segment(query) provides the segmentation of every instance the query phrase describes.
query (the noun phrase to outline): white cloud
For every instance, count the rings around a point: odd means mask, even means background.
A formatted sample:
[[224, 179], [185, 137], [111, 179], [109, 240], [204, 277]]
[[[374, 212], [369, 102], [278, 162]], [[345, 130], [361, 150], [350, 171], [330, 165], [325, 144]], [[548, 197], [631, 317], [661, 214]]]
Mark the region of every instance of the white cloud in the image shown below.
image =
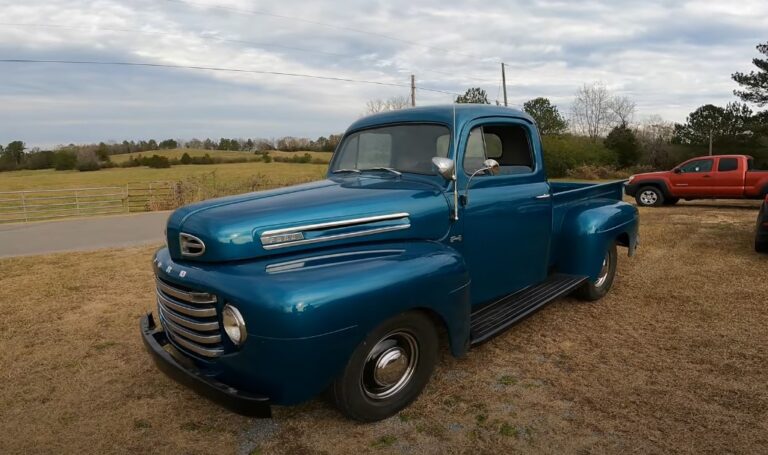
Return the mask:
[[[736, 9], [731, 2], [651, 0], [645, 2], [518, 0], [348, 2], [344, 6], [325, 0], [262, 3], [250, 0], [193, 0], [194, 4], [155, 0], [28, 0], [22, 3], [0, 0], [0, 57], [7, 58], [130, 61], [178, 65], [200, 65], [309, 74], [406, 84], [413, 73], [421, 86], [456, 92], [480, 84], [493, 100], [499, 95], [500, 59], [508, 63], [508, 91], [512, 104], [520, 104], [531, 97], [548, 96], [565, 111], [577, 86], [597, 79], [637, 102], [640, 117], [658, 113], [675, 122], [703, 103], [723, 104], [733, 99], [731, 72], [747, 70], [768, 25], [768, 2], [744, 0]], [[341, 131], [362, 112], [367, 99], [406, 94], [409, 89], [265, 75], [143, 68], [0, 64], [0, 143], [20, 138], [33, 145], [143, 137], [318, 135]], [[448, 103], [451, 96], [421, 91], [416, 96], [420, 104]]]

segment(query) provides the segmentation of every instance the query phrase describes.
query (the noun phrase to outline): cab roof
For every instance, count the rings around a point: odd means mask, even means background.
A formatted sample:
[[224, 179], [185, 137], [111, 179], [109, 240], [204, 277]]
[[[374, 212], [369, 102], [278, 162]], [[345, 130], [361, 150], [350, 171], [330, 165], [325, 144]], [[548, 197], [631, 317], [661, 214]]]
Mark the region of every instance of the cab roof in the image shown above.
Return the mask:
[[439, 123], [451, 126], [454, 120], [454, 108], [456, 119], [456, 130], [460, 131], [465, 123], [484, 117], [507, 117], [523, 119], [533, 124], [534, 120], [526, 113], [520, 110], [507, 107], [484, 104], [449, 104], [447, 105], [440, 105], [417, 107], [379, 113], [364, 117], [356, 121], [348, 128], [347, 132], [388, 124], [401, 123]]

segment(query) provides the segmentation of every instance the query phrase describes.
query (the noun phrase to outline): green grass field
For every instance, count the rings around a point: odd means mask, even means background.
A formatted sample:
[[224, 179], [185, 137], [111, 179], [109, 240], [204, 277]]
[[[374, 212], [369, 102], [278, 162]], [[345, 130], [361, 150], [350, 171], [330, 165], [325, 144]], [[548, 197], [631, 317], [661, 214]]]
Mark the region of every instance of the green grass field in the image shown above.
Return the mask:
[[145, 167], [123, 168], [113, 168], [90, 172], [43, 170], [26, 170], [0, 173], [0, 191], [32, 190], [66, 188], [116, 186], [120, 186], [132, 183], [160, 181], [176, 181], [194, 177], [210, 177], [213, 172], [217, 181], [231, 183], [238, 181], [246, 181], [256, 176], [266, 176], [274, 186], [281, 186], [323, 178], [327, 169], [326, 164], [307, 164], [250, 162], [246, 163], [216, 164], [208, 165], [180, 165], [165, 169], [152, 169]]
[[[146, 156], [158, 155], [167, 157], [170, 159], [180, 159], [183, 154], [186, 153], [193, 157], [201, 157], [207, 154], [215, 158], [217, 157], [225, 159], [242, 158], [255, 158], [254, 152], [240, 151], [225, 151], [211, 150], [189, 149], [173, 149], [171, 150], [161, 150], [115, 155], [111, 156], [112, 161], [119, 164], [124, 162], [139, 155]], [[294, 156], [300, 156], [308, 152], [313, 158], [317, 158], [328, 162], [333, 154], [325, 152], [314, 152], [310, 151], [306, 152], [301, 151], [297, 152], [269, 151], [271, 157], [283, 157], [290, 158]]]

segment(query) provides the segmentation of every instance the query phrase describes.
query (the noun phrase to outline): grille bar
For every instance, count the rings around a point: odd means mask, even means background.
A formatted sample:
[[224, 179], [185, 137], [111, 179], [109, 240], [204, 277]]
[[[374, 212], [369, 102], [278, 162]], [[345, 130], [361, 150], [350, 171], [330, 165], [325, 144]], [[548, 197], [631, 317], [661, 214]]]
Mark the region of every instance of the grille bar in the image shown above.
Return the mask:
[[176, 324], [167, 318], [165, 313], [161, 308], [160, 313], [164, 323], [171, 330], [193, 341], [204, 344], [216, 344], [221, 342], [221, 337], [219, 334], [211, 335], [202, 335], [196, 332], [187, 329], [181, 326]]
[[208, 293], [185, 291], [171, 286], [158, 279], [156, 281], [158, 289], [167, 295], [171, 296], [188, 303], [197, 304], [216, 304], [216, 297]]
[[216, 330], [220, 327], [217, 321], [207, 322], [197, 322], [194, 320], [183, 317], [172, 311], [161, 302], [158, 302], [160, 306], [161, 310], [163, 310], [168, 319], [187, 328], [198, 331], [211, 331]]
[[181, 350], [196, 355], [208, 358], [217, 357], [224, 353], [216, 304], [216, 296], [208, 293], [185, 290], [163, 281], [158, 278], [156, 293], [159, 318], [171, 341]]
[[199, 306], [195, 307], [183, 304], [183, 303], [166, 298], [161, 292], [157, 291], [158, 298], [163, 305], [177, 312], [194, 317], [215, 317], [217, 313], [215, 307], [201, 307]]

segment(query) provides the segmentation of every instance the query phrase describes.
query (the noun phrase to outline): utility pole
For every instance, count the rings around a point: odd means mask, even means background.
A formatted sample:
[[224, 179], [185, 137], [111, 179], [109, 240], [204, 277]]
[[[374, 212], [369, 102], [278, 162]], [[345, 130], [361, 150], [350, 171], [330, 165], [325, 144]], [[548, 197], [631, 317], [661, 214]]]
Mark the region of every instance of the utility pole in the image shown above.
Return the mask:
[[505, 66], [504, 62], [501, 63], [502, 77], [503, 92], [504, 100], [504, 106], [508, 106], [507, 99], [506, 79], [505, 76]]
[[415, 88], [416, 90], [415, 83], [415, 77], [412, 73], [411, 78], [411, 107], [415, 107], [416, 104], [415, 99]]

